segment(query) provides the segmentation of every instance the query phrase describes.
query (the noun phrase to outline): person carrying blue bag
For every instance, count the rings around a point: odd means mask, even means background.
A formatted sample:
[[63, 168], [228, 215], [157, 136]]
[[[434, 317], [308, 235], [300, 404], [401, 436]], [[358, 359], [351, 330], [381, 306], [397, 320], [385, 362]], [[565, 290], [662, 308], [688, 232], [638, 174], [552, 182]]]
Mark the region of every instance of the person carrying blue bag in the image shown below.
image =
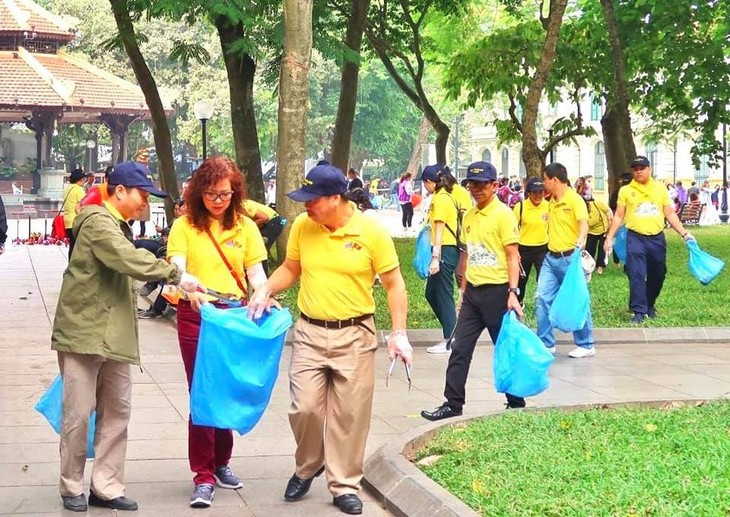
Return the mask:
[[[503, 316], [506, 311], [513, 310], [521, 318], [523, 314], [518, 297], [519, 289], [520, 260], [518, 251], [519, 233], [517, 220], [511, 209], [497, 198], [496, 193], [499, 188], [496, 170], [491, 163], [479, 161], [469, 165], [464, 183], [477, 204], [464, 217], [461, 237], [467, 248], [465, 276], [462, 282], [463, 296], [446, 373], [444, 396], [446, 400], [442, 405], [431, 411], [421, 411], [421, 416], [431, 422], [461, 415], [466, 401], [466, 383], [477, 340], [486, 327], [493, 343], [497, 343], [501, 330]], [[522, 397], [506, 392], [507, 408], [522, 408], [527, 404]]]
[[378, 345], [375, 331], [373, 285], [378, 274], [386, 293], [393, 328], [388, 339], [388, 356], [391, 361], [401, 360], [409, 366], [412, 361], [412, 349], [406, 335], [407, 295], [394, 244], [386, 228], [380, 223], [363, 214], [344, 196], [347, 186], [343, 173], [337, 167], [322, 165], [310, 170], [301, 188], [287, 194], [292, 200], [303, 203], [306, 211], [294, 220], [289, 238], [285, 261], [272, 274], [268, 281], [256, 290], [248, 306], [255, 320], [272, 304], [271, 296], [300, 282], [297, 304], [302, 314], [292, 330], [292, 354], [289, 375], [292, 402], [289, 412], [289, 421], [296, 441], [295, 470], [283, 492], [286, 502], [299, 501], [307, 494], [315, 478], [325, 472], [333, 504], [346, 514], [362, 514], [363, 506], [358, 494], [361, 488], [365, 449], [371, 418], [375, 378], [375, 355]]
[[[63, 413], [60, 437], [60, 491], [65, 509], [84, 513], [89, 505], [119, 510], [137, 510], [137, 503], [126, 496], [123, 478], [127, 441], [127, 429], [131, 412], [131, 364], [140, 364], [136, 306], [137, 292], [133, 281], [161, 281], [194, 292], [200, 282], [177, 266], [156, 258], [146, 250], [134, 248], [131, 230], [127, 222], [147, 206], [149, 194], [164, 198], [167, 193], [157, 190], [148, 178], [149, 172], [144, 164], [134, 162], [115, 164], [108, 183], [109, 199], [100, 206], [95, 205], [84, 208], [74, 220], [75, 249], [64, 275], [53, 326], [51, 348], [56, 351], [63, 384]], [[88, 503], [84, 491], [84, 471], [86, 463], [89, 419], [94, 407], [97, 413], [93, 465]]]
[[[550, 352], [556, 354], [556, 343], [554, 335], [554, 327], [550, 317], [551, 309], [564, 281], [574, 253], [579, 253], [585, 245], [589, 228], [587, 207], [582, 197], [570, 187], [566, 168], [561, 163], [551, 163], [543, 169], [543, 179], [545, 188], [551, 195], [548, 216], [548, 249], [538, 281], [536, 310], [537, 334]], [[587, 315], [582, 314], [581, 318], [585, 317], [585, 323], [583, 327], [573, 332], [576, 347], [568, 354], [572, 358], [584, 358], [596, 355], [592, 326], [592, 317], [589, 309]], [[571, 303], [553, 308], [558, 311], [571, 311], [577, 309]]]
[[631, 163], [633, 179], [629, 184], [620, 188], [615, 215], [605, 241], [604, 247], [608, 254], [613, 248], [615, 236], [623, 222], [627, 229], [626, 248], [627, 246], [626, 270], [629, 277], [629, 308], [633, 314], [631, 322], [638, 325], [643, 323], [646, 318], [657, 318], [657, 313], [655, 305], [661, 292], [666, 275], [666, 238], [664, 233], [665, 221], [687, 242], [696, 239], [684, 227], [676, 214], [667, 190], [661, 183], [653, 179], [651, 164], [646, 156], [637, 156]]

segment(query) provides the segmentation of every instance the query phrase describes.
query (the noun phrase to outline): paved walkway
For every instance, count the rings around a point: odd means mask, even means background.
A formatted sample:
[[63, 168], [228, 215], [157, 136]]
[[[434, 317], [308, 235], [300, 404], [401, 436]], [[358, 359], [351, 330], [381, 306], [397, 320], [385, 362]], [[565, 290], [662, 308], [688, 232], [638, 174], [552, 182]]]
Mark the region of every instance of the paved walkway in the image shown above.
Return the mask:
[[[65, 248], [37, 246], [11, 246], [0, 259], [0, 489], [0, 514], [64, 515], [57, 490], [58, 466], [58, 438], [32, 406], [57, 373], [56, 355], [49, 350], [49, 336], [65, 263]], [[175, 331], [167, 320], [140, 321], [143, 372], [134, 371], [133, 405], [126, 475], [128, 495], [140, 501], [140, 510], [135, 515], [176, 516], [200, 514], [186, 506], [192, 485], [187, 460], [187, 391]], [[567, 358], [568, 346], [562, 344], [551, 372], [553, 386], [544, 394], [528, 401], [531, 406], [642, 400], [716, 398], [730, 393], [730, 338], [727, 343], [679, 344], [648, 343], [641, 345], [610, 344], [599, 348], [597, 357], [578, 361]], [[239, 493], [218, 489], [211, 516], [342, 515], [332, 506], [322, 478], [315, 481], [311, 494], [299, 503], [287, 504], [282, 501], [283, 489], [293, 470], [294, 445], [286, 416], [289, 401], [286, 374], [290, 352], [286, 349], [271, 405], [258, 427], [246, 436], [236, 436], [232, 466], [244, 479], [245, 487]], [[425, 423], [418, 415], [421, 409], [434, 407], [441, 403], [446, 356], [432, 357], [419, 347], [415, 352], [414, 385], [409, 392], [400, 369], [389, 389], [384, 384], [387, 359], [384, 349], [377, 351], [378, 376], [368, 455], [399, 434]], [[503, 397], [494, 392], [491, 375], [491, 350], [485, 346], [477, 351], [468, 388], [467, 415], [501, 407]], [[365, 516], [390, 515], [365, 493]], [[91, 515], [106, 515], [111, 512], [93, 509]]]

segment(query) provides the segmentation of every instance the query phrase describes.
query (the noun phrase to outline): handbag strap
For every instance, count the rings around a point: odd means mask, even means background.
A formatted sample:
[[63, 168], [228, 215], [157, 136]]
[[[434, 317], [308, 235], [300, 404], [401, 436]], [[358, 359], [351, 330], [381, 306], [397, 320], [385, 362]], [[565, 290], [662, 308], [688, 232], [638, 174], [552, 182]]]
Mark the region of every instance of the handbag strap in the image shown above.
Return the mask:
[[242, 282], [239, 276], [233, 268], [228, 260], [222, 251], [219, 245], [212, 234], [209, 228], [206, 228], [206, 232], [210, 239], [214, 245], [222, 260], [235, 280], [238, 287], [243, 293], [243, 297], [246, 298], [247, 296], [247, 291]]
[[61, 215], [62, 212], [64, 212], [64, 206], [71, 192], [70, 193], [70, 188], [69, 191], [66, 195], [63, 201], [56, 217], [59, 215]]

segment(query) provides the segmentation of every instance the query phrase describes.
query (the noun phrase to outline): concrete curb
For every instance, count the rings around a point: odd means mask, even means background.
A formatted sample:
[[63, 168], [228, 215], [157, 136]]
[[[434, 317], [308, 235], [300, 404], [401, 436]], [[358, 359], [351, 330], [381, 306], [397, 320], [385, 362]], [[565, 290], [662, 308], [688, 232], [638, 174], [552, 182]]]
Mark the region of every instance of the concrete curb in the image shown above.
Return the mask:
[[[726, 343], [730, 342], [730, 327], [680, 327], [646, 328], [638, 327], [634, 328], [598, 328], [593, 330], [596, 343], [600, 346], [616, 344], [651, 344], [656, 343], [679, 344], [693, 344]], [[412, 346], [424, 347], [431, 346], [442, 339], [441, 331], [436, 329], [410, 329], [407, 333]], [[557, 344], [562, 345], [573, 344], [572, 334], [556, 331]], [[176, 328], [176, 312], [168, 309], [163, 316]], [[480, 339], [479, 344], [491, 344], [486, 330]], [[153, 300], [145, 296], [140, 297], [151, 305]], [[380, 335], [384, 336], [386, 332], [379, 331]], [[291, 341], [287, 339], [287, 344], [291, 345]]]
[[[429, 423], [401, 435], [379, 449], [368, 458], [364, 467], [364, 485], [388, 511], [399, 517], [480, 517], [477, 513], [462, 501], [432, 480], [411, 462], [417, 450], [429, 442], [436, 433], [445, 428], [462, 426], [474, 421], [506, 414], [504, 410], [487, 412], [480, 415], [450, 419], [445, 423], [441, 422]], [[527, 408], [522, 411], [541, 411], [552, 410], [571, 411], [601, 408], [638, 407], [659, 407], [676, 401], [669, 400], [657, 400], [644, 402], [621, 402]], [[701, 400], [681, 400], [681, 404], [690, 405], [705, 401]]]

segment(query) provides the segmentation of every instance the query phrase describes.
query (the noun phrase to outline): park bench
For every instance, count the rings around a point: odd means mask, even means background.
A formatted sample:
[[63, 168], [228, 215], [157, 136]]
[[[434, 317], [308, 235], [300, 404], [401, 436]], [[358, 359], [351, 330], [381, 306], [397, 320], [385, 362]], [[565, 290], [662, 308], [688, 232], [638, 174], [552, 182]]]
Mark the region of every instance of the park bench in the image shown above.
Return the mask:
[[699, 204], [693, 205], [690, 203], [686, 203], [682, 205], [679, 214], [679, 219], [683, 225], [698, 225], [704, 206]]

